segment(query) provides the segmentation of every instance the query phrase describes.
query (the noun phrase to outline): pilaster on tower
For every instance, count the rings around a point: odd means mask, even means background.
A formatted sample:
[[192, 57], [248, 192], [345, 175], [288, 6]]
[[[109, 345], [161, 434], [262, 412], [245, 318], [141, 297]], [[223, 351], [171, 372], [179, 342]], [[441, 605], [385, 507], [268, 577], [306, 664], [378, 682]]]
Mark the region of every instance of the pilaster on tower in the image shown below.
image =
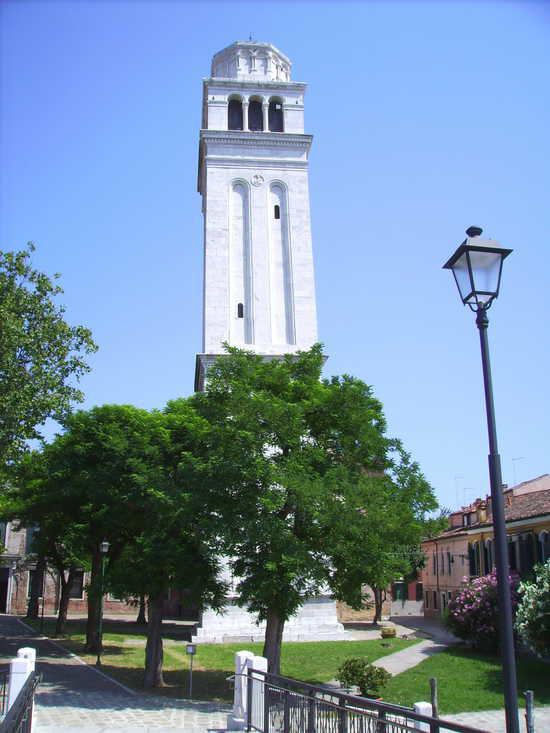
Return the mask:
[[203, 351], [197, 356], [195, 389], [202, 390], [208, 365], [222, 352], [224, 341], [270, 358], [308, 348], [317, 341], [317, 326], [308, 183], [308, 158], [313, 136], [304, 133], [304, 98], [306, 84], [290, 81], [291, 61], [270, 43], [237, 41], [216, 54], [212, 59], [211, 77], [203, 81], [203, 105], [199, 152], [198, 189], [201, 195], [204, 220], [204, 266]]

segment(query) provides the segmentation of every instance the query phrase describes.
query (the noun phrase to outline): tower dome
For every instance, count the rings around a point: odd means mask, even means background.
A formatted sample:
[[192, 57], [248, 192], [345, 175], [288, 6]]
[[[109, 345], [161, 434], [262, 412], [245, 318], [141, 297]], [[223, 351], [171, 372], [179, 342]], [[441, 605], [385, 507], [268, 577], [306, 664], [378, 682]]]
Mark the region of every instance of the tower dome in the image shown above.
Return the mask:
[[237, 41], [214, 55], [211, 68], [211, 77], [220, 78], [257, 81], [277, 81], [290, 82], [291, 61], [286, 56], [270, 43], [251, 41]]

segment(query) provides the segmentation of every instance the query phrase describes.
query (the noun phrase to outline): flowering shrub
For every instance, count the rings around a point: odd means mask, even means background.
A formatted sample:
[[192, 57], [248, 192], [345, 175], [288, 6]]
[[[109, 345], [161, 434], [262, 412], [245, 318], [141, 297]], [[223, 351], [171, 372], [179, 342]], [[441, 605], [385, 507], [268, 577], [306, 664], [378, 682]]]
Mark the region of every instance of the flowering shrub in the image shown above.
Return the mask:
[[543, 565], [535, 566], [535, 582], [522, 582], [519, 587], [520, 600], [516, 617], [516, 629], [522, 641], [534, 651], [540, 654], [550, 654], [550, 559]]
[[[498, 646], [498, 601], [496, 572], [470, 580], [455, 598], [449, 601], [447, 614], [445, 620], [447, 627], [458, 637], [465, 640], [477, 648], [487, 650], [495, 650]], [[517, 587], [518, 583], [518, 576], [514, 575], [509, 577], [512, 600], [512, 609], [514, 613], [518, 603]]]

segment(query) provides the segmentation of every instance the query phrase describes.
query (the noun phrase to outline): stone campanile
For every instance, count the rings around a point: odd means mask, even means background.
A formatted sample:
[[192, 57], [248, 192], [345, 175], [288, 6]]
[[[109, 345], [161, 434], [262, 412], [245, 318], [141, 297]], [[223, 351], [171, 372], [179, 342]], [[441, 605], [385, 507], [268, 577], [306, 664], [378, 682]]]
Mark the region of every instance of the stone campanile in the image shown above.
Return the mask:
[[304, 104], [305, 84], [290, 81], [291, 61], [271, 44], [239, 40], [213, 56], [210, 78], [204, 80], [199, 155], [198, 190], [201, 195], [204, 220], [204, 269], [203, 346], [196, 363], [195, 389], [202, 390], [207, 366], [222, 352], [224, 342], [268, 356], [277, 356], [308, 348], [318, 340], [310, 220], [308, 158], [313, 136], [304, 134]]

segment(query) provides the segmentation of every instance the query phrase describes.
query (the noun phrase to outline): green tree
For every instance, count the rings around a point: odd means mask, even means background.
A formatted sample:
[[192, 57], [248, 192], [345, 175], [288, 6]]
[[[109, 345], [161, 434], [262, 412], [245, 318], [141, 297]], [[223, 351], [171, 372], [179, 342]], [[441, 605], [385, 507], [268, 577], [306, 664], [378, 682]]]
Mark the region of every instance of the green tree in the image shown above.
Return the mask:
[[170, 403], [164, 412], [155, 415], [162, 423], [165, 434], [159, 459], [158, 481], [151, 510], [154, 522], [148, 518], [138, 536], [127, 545], [117, 565], [110, 574], [110, 586], [118, 596], [136, 599], [147, 595], [149, 601], [144, 683], [146, 687], [157, 687], [163, 684], [162, 668], [163, 660], [162, 627], [164, 600], [170, 588], [184, 591], [188, 600], [219, 608], [224, 598], [225, 586], [219, 579], [217, 522], [213, 524], [210, 519], [211, 510], [199, 488], [204, 475], [209, 425], [197, 415], [187, 400], [181, 399]]
[[98, 652], [101, 642], [98, 636], [99, 604], [101, 589], [101, 563], [100, 543], [106, 539], [110, 544], [106, 573], [115, 565], [127, 544], [139, 537], [145, 525], [154, 518], [158, 492], [163, 480], [163, 458], [169, 437], [160, 415], [136, 407], [120, 405], [105, 405], [86, 411], [76, 411], [63, 421], [64, 432], [43, 448], [40, 458], [41, 470], [36, 471], [31, 480], [22, 470], [8, 492], [13, 503], [15, 515], [39, 523], [46, 553], [53, 558], [51, 541], [56, 540], [56, 546], [90, 566], [91, 580], [88, 589], [88, 612], [85, 647], [92, 652]]
[[28, 440], [40, 437], [39, 428], [47, 418], [63, 419], [67, 415], [72, 403], [82, 401], [82, 393], [74, 384], [90, 369], [84, 357], [97, 349], [88, 329], [81, 326], [70, 326], [65, 320], [63, 307], [57, 304], [56, 299], [63, 291], [56, 281], [60, 275], [51, 278], [33, 268], [30, 259], [34, 246], [30, 242], [27, 249], [17, 252], [0, 252], [0, 471], [23, 452]]
[[69, 517], [64, 504], [52, 503], [52, 496], [48, 489], [49, 456], [47, 452], [33, 451], [24, 455], [12, 471], [6, 490], [3, 495], [0, 510], [3, 519], [13, 521], [16, 529], [27, 528], [33, 530], [29, 556], [26, 561], [36, 560], [36, 571], [34, 581], [31, 585], [27, 616], [35, 619], [38, 614], [38, 600], [42, 590], [44, 572], [50, 567], [55, 569], [60, 584], [60, 597], [55, 634], [63, 634], [67, 618], [70, 591], [76, 572], [83, 568], [86, 562], [82, 549], [81, 526], [74, 523], [74, 517]]
[[[365, 383], [348, 376], [320, 381], [324, 359], [320, 345], [308, 351], [274, 361], [232, 348], [209, 371], [206, 392], [194, 396], [197, 411], [211, 423], [211, 453], [210, 480], [203, 482], [203, 495], [210, 491], [209, 504], [218, 506], [226, 542], [225, 551], [233, 558], [240, 603], [266, 621], [264, 652], [272, 672], [278, 672], [284, 623], [307, 598], [329, 587], [336, 596], [356, 607], [362, 603], [361, 585], [372, 580], [383, 553], [392, 569], [404, 567], [387, 551], [391, 542], [402, 544], [417, 539], [421, 516], [436, 505], [431, 488], [397, 443], [387, 438], [382, 406]], [[383, 582], [387, 576], [380, 571], [375, 576]]]

